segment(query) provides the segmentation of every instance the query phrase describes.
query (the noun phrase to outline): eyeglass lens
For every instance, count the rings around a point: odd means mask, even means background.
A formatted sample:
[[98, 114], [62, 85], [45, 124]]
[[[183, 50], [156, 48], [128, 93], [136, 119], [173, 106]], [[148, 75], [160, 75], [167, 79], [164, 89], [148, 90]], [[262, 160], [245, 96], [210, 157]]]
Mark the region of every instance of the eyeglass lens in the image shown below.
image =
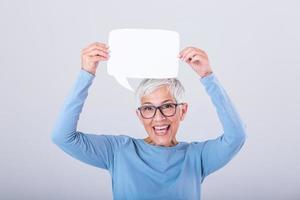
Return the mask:
[[156, 110], [160, 108], [161, 111], [164, 116], [171, 116], [175, 114], [176, 110], [176, 104], [172, 104], [174, 103], [170, 104], [165, 104], [158, 107], [152, 106], [142, 106], [140, 110], [142, 115], [146, 118], [150, 118], [154, 117], [155, 113], [157, 112]]

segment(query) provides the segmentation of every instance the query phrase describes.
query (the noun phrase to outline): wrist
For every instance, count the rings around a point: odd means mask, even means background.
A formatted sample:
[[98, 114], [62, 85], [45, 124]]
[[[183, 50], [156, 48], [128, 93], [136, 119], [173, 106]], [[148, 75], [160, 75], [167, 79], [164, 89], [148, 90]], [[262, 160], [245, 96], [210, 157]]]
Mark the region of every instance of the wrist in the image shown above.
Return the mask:
[[199, 74], [200, 77], [203, 78], [213, 73], [213, 71], [211, 70], [209, 71], [208, 71], [204, 73]]
[[93, 70], [86, 69], [82, 67], [81, 68], [81, 69], [95, 76], [96, 72]]

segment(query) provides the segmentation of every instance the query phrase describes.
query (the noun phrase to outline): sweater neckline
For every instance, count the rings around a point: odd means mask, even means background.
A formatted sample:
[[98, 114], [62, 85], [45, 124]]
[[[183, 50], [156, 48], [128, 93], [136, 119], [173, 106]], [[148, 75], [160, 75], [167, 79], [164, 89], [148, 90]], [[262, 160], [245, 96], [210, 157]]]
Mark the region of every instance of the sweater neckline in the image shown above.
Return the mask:
[[139, 140], [146, 146], [147, 146], [153, 149], [158, 149], [167, 150], [178, 149], [181, 145], [182, 147], [183, 142], [179, 142], [178, 140], [178, 143], [176, 145], [169, 147], [155, 145], [147, 143], [144, 139], [137, 139]]

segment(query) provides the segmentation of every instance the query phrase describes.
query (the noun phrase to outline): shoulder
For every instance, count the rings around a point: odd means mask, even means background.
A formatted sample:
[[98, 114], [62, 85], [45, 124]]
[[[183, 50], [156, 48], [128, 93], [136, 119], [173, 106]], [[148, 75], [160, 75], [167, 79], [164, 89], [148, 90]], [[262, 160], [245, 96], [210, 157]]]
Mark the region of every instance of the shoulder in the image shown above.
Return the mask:
[[104, 145], [107, 147], [114, 148], [112, 149], [117, 149], [127, 144], [128, 143], [130, 143], [133, 138], [127, 135], [121, 134], [117, 135], [109, 134], [85, 134], [90, 141], [94, 143], [98, 146], [102, 146]]
[[203, 148], [206, 142], [207, 141], [193, 141], [189, 143], [189, 145], [192, 150], [197, 151], [197, 152], [202, 151]]
[[129, 144], [133, 142], [131, 141], [135, 139], [134, 138], [128, 135], [122, 134], [118, 134], [120, 135], [105, 135], [108, 137], [114, 147], [115, 146], [117, 148], [121, 148], [128, 145]]

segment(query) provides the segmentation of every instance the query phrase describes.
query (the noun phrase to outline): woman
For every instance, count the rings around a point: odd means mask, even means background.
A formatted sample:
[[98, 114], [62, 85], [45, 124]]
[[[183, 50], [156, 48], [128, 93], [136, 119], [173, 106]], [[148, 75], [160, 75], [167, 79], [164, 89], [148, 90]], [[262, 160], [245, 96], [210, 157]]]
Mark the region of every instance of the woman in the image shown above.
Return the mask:
[[95, 42], [82, 50], [82, 60], [80, 72], [77, 80], [62, 109], [52, 134], [52, 141], [64, 151], [73, 157], [86, 163], [109, 171], [112, 178], [112, 187], [114, 199], [155, 199], [186, 200], [201, 199], [201, 184], [206, 176], [227, 164], [244, 144], [246, 136], [244, 126], [231, 101], [212, 70], [206, 52], [194, 47], [187, 47], [179, 53], [178, 58], [188, 63], [199, 76], [199, 80], [203, 84], [215, 107], [219, 118], [222, 124], [224, 133], [217, 138], [200, 142], [177, 142], [176, 135], [180, 123], [184, 118], [187, 112], [188, 104], [182, 101], [184, 89], [178, 79], [144, 79], [136, 90], [136, 96], [139, 104], [136, 113], [148, 134], [146, 139], [138, 139], [124, 135], [100, 135], [83, 133], [77, 130], [77, 123], [85, 100], [88, 94], [88, 89], [94, 79], [99, 62], [109, 60], [109, 47], [102, 43]]

